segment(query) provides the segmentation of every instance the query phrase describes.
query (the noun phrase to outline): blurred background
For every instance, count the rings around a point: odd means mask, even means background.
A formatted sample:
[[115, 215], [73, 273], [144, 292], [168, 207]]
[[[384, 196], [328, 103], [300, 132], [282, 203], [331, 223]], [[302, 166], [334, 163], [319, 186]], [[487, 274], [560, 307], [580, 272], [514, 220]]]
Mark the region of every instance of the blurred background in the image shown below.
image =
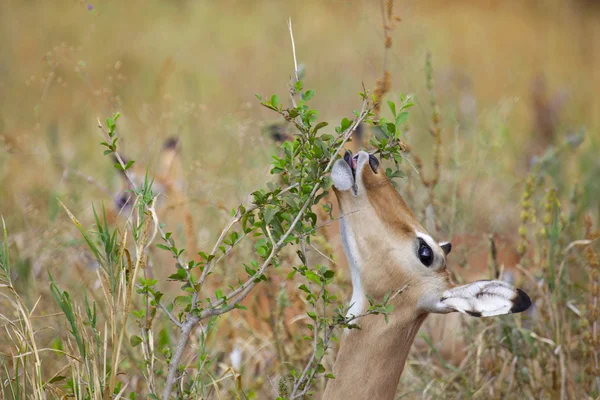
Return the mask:
[[[361, 82], [373, 89], [384, 68], [383, 32], [379, 2], [263, 2], [259, 1], [191, 2], [75, 2], [6, 2], [2, 3], [0, 84], [2, 106], [0, 110], [2, 207], [4, 217], [13, 226], [24, 226], [27, 205], [47, 218], [46, 210], [57, 192], [69, 192], [74, 183], [64, 179], [59, 163], [93, 176], [112, 190], [116, 177], [97, 146], [102, 137], [95, 124], [117, 110], [123, 114], [121, 125], [124, 151], [140, 163], [152, 163], [165, 138], [175, 135], [181, 138], [185, 172], [195, 178], [188, 181], [195, 195], [204, 197], [214, 189], [225, 191], [219, 199], [231, 207], [261, 182], [264, 176], [253, 174], [238, 183], [239, 171], [264, 167], [270, 158], [260, 128], [277, 117], [257, 104], [254, 93], [285, 95], [293, 64], [286, 19], [293, 18], [299, 63], [306, 65], [306, 83], [318, 93], [313, 102], [322, 119], [337, 121], [358, 107]], [[436, 94], [443, 118], [446, 157], [453, 155], [448, 145], [456, 140], [475, 150], [467, 163], [486, 161], [484, 175], [505, 173], [516, 179], [527, 171], [530, 158], [585, 126], [588, 136], [584, 148], [597, 146], [595, 130], [599, 122], [597, 92], [600, 84], [598, 7], [594, 1], [430, 1], [424, 2], [397, 2], [395, 11], [402, 19], [393, 32], [393, 46], [386, 59], [392, 86], [388, 99], [397, 100], [397, 93], [414, 93], [419, 106], [410, 118], [410, 141], [425, 158], [430, 147], [424, 132], [430, 118], [424, 71], [426, 51], [432, 53]], [[87, 199], [79, 206], [89, 207]], [[588, 169], [598, 168], [591, 161]]]
[[[298, 62], [305, 67], [304, 86], [316, 90], [311, 106], [319, 111], [319, 119], [337, 123], [360, 107], [362, 84], [373, 90], [386, 69], [390, 73], [391, 87], [385, 98], [397, 101], [401, 93], [416, 96], [404, 139], [423, 161], [425, 173], [431, 172], [433, 141], [428, 131], [432, 112], [425, 74], [426, 53], [431, 53], [434, 91], [441, 121], [442, 150], [440, 183], [436, 188], [438, 234], [449, 238], [472, 234], [485, 249], [487, 234], [499, 235], [515, 253], [519, 243], [523, 194], [526, 179], [534, 170], [546, 189], [555, 187], [562, 205], [577, 203], [571, 213], [583, 239], [583, 215], [588, 215], [596, 226], [600, 209], [600, 98], [600, 3], [592, 0], [460, 0], [394, 1], [394, 12], [401, 20], [394, 23], [391, 48], [385, 52], [380, 1], [138, 1], [4, 1], [0, 2], [0, 212], [11, 235], [10, 244], [16, 266], [16, 281], [30, 303], [47, 296], [47, 271], [76, 294], [85, 274], [85, 251], [76, 228], [59, 206], [58, 198], [88, 227], [93, 226], [92, 207], [111, 206], [124, 183], [99, 144], [104, 138], [97, 124], [117, 111], [123, 114], [118, 124], [120, 150], [141, 169], [156, 170], [165, 139], [178, 136], [181, 180], [195, 226], [194, 241], [198, 249], [210, 248], [228, 218], [228, 211], [249, 200], [248, 195], [269, 180], [269, 161], [278, 150], [268, 132], [268, 125], [279, 122], [277, 115], [261, 106], [254, 96], [277, 94], [286, 103], [293, 62], [287, 19], [292, 18]], [[426, 195], [409, 162], [402, 164], [408, 178], [400, 182], [417, 214], [426, 215], [420, 204]], [[421, 393], [426, 384], [408, 372], [403, 378], [415, 393]], [[180, 238], [185, 233], [178, 220], [163, 220]], [[587, 275], [581, 271], [579, 289], [587, 286]], [[246, 356], [270, 345], [269, 337]], [[47, 303], [38, 312], [52, 312], [52, 304]], [[449, 372], [439, 367], [437, 379]], [[571, 297], [587, 303], [579, 292]], [[265, 393], [274, 384], [263, 381]]]

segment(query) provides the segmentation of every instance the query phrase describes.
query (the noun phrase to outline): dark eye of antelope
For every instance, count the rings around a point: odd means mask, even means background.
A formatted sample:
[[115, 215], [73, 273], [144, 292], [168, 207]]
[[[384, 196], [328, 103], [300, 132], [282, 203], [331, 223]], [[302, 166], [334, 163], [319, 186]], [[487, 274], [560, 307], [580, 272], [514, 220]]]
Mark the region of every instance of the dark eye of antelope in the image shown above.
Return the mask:
[[433, 262], [434, 257], [433, 252], [431, 248], [423, 239], [419, 238], [419, 247], [417, 252], [417, 256], [424, 266], [429, 267]]

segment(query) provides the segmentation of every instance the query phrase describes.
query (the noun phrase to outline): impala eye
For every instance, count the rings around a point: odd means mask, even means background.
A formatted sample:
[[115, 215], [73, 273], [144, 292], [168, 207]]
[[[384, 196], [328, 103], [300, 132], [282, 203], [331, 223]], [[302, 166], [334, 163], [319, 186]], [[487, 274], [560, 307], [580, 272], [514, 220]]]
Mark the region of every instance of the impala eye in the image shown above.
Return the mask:
[[433, 262], [434, 256], [431, 248], [423, 239], [419, 238], [419, 247], [417, 253], [417, 255], [422, 264], [429, 268]]

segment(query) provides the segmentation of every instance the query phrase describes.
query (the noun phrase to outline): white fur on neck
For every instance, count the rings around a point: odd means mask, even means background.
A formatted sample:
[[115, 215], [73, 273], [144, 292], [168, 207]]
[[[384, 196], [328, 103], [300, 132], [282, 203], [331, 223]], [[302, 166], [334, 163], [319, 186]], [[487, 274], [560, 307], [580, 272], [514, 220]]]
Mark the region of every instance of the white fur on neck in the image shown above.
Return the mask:
[[353, 293], [350, 302], [350, 307], [347, 313], [347, 317], [360, 315], [363, 311], [365, 303], [365, 294], [362, 285], [360, 274], [360, 257], [356, 240], [354, 233], [349, 227], [345, 217], [340, 217], [340, 228], [343, 248], [350, 268], [353, 289]]

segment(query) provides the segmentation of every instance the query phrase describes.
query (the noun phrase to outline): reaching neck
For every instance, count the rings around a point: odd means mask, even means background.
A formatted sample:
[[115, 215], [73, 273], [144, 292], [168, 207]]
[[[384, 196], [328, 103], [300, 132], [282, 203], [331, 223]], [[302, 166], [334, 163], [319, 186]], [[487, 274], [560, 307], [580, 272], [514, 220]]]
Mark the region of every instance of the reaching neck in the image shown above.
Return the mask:
[[417, 315], [399, 310], [390, 314], [388, 324], [381, 315], [374, 315], [363, 317], [359, 322], [361, 329], [354, 329], [344, 332], [339, 351], [333, 370], [336, 379], [329, 381], [323, 397], [324, 400], [350, 399], [371, 399], [378, 400], [393, 399], [411, 346], [418, 331], [427, 314]]
[[402, 198], [379, 167], [379, 162], [372, 154], [362, 151], [354, 156], [348, 152], [334, 164], [331, 174], [340, 208], [342, 240], [352, 275], [353, 293], [349, 314], [359, 315], [365, 311], [365, 294], [381, 300], [386, 294], [410, 284], [406, 291], [392, 300], [395, 309], [389, 316], [389, 324], [379, 315], [365, 316], [358, 322], [362, 329], [344, 332], [339, 353], [333, 370], [336, 379], [330, 380], [324, 395], [325, 400], [369, 399], [384, 400], [393, 399], [411, 346], [418, 330], [428, 313], [442, 313], [459, 312], [477, 317], [486, 317], [521, 312], [530, 307], [532, 301], [525, 292], [501, 281], [478, 281], [462, 286], [455, 286], [446, 265], [446, 257], [451, 249], [450, 243], [435, 241], [418, 222]]

